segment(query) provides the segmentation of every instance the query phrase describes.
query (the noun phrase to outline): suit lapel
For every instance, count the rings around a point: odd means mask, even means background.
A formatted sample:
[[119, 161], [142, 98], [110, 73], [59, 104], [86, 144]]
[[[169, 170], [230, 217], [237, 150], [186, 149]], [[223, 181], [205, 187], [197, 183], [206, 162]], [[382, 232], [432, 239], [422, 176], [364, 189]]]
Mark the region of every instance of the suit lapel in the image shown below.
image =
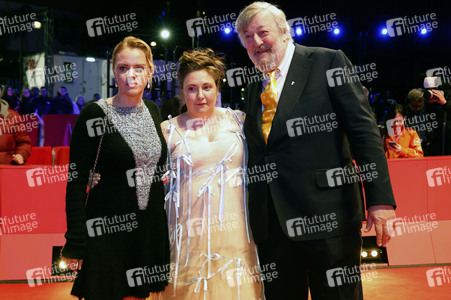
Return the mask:
[[[286, 122], [295, 108], [299, 101], [300, 96], [304, 88], [310, 72], [312, 61], [311, 59], [307, 58], [311, 52], [308, 48], [298, 45], [294, 45], [296, 47], [284, 85], [281, 96], [279, 99], [277, 110], [272, 123], [271, 131], [268, 138], [268, 147], [277, 140], [278, 135], [282, 132], [284, 127], [286, 127]], [[260, 117], [260, 124], [261, 122], [261, 115]]]
[[259, 143], [260, 143], [265, 146], [266, 146], [264, 140], [262, 130], [262, 105], [260, 97], [262, 89], [262, 82], [260, 81], [253, 84], [252, 84], [251, 88], [249, 92], [250, 98], [249, 96], [251, 106], [251, 110], [250, 110], [255, 116], [257, 122], [253, 124], [255, 125], [254, 129], [256, 134], [257, 134]]

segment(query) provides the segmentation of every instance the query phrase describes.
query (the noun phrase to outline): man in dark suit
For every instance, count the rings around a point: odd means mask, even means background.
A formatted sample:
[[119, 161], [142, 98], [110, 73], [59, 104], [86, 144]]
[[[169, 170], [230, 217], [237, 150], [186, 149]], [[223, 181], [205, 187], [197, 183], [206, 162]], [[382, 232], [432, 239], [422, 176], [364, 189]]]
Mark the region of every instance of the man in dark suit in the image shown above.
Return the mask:
[[[385, 246], [390, 238], [387, 220], [395, 218], [395, 203], [385, 157], [376, 123], [372, 116], [360, 82], [349, 75], [352, 65], [342, 52], [323, 48], [304, 47], [293, 43], [284, 13], [273, 5], [263, 2], [256, 2], [243, 9], [237, 20], [237, 30], [250, 58], [258, 69], [265, 74], [265, 81], [248, 84], [245, 93], [245, 106], [246, 118], [244, 129], [249, 148], [248, 171], [261, 172], [267, 180], [248, 180], [250, 222], [255, 242], [257, 243], [262, 271], [268, 264], [276, 267], [277, 277], [265, 282], [266, 299], [307, 299], [309, 287], [313, 299], [362, 299], [360, 264], [362, 214], [358, 183], [362, 180], [364, 184], [368, 214], [367, 232], [375, 225], [378, 246]], [[351, 148], [359, 171], [352, 163]]]

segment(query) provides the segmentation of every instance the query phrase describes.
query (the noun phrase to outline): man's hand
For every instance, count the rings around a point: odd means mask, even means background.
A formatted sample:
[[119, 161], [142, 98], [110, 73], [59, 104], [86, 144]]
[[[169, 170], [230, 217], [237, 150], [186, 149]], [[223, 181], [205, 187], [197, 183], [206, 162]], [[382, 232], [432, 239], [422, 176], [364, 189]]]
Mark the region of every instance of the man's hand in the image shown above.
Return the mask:
[[443, 91], [436, 90], [432, 90], [433, 96], [430, 101], [432, 102], [436, 102], [440, 104], [441, 105], [445, 105], [447, 102], [444, 96], [444, 95]]
[[12, 156], [12, 160], [18, 164], [20, 165], [24, 164], [24, 159], [22, 155], [20, 154], [13, 154]]
[[[396, 218], [396, 215], [393, 206], [389, 205], [375, 205], [368, 208], [368, 212], [367, 223], [366, 227], [365, 232], [369, 232], [374, 224], [375, 227], [377, 244], [379, 247], [381, 246], [385, 247], [390, 240], [389, 230], [387, 223], [387, 221]], [[389, 225], [394, 227], [389, 229], [393, 231], [396, 224], [394, 222]]]

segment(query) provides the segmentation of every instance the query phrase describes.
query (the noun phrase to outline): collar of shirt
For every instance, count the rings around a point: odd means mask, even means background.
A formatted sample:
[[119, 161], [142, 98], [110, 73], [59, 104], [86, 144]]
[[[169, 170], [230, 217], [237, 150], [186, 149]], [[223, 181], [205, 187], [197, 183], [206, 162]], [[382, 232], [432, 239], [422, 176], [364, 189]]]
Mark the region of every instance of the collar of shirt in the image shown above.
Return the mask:
[[[276, 101], [278, 102], [283, 88], [290, 65], [292, 60], [295, 48], [294, 44], [290, 42], [289, 42], [284, 56], [281, 63], [278, 68], [276, 74], [277, 97]], [[269, 77], [265, 74], [263, 75], [264, 79], [262, 89], [262, 93], [264, 90], [266, 85], [269, 80]]]

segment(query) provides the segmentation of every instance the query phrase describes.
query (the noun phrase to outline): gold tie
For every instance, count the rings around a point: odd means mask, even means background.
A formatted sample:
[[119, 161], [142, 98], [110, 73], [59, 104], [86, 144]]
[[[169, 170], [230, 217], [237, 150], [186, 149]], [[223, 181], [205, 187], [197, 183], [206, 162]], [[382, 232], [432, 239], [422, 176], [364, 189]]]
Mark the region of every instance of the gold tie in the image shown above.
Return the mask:
[[261, 95], [261, 100], [264, 107], [262, 114], [262, 130], [265, 141], [267, 144], [268, 137], [271, 130], [272, 121], [276, 112], [277, 106], [277, 96], [276, 77], [276, 70], [267, 74], [271, 78], [267, 83], [264, 91]]

